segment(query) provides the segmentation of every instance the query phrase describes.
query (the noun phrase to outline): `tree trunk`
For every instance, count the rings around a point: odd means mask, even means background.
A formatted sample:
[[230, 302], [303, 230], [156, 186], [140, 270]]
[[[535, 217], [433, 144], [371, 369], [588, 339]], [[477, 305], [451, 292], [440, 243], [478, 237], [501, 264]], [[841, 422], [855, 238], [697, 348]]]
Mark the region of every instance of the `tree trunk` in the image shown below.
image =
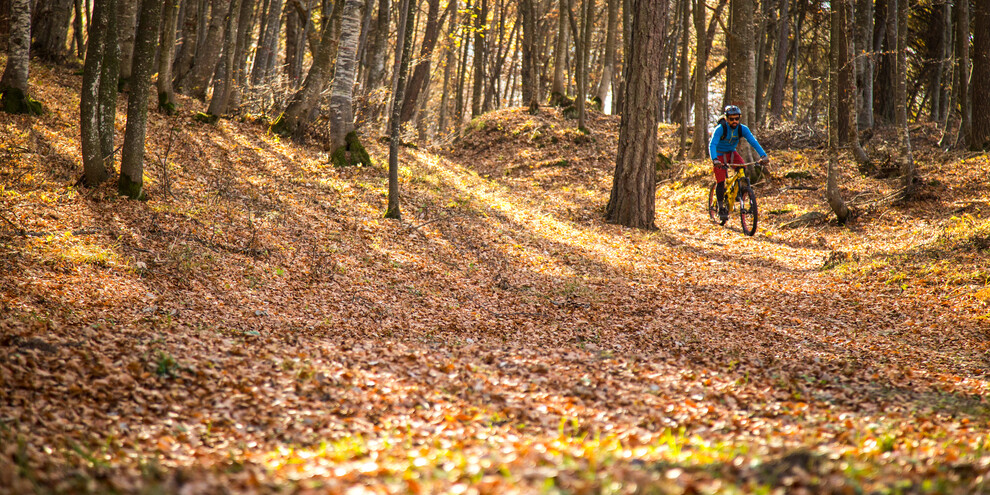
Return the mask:
[[474, 77], [472, 93], [472, 118], [479, 115], [483, 112], [482, 102], [487, 60], [487, 34], [488, 0], [480, 0], [480, 4], [476, 2], [475, 9], [475, 19], [474, 30], [475, 28], [473, 60]]
[[[883, 44], [880, 70], [875, 87], [875, 111], [886, 123], [895, 123], [897, 102], [896, 97], [896, 90], [898, 77], [897, 64], [897, 35], [898, 29], [897, 0], [877, 0], [877, 22], [880, 22], [881, 16], [884, 20], [883, 28], [881, 32], [883, 39]], [[877, 39], [875, 44], [881, 40]]]
[[773, 67], [773, 81], [770, 102], [770, 115], [776, 119], [781, 119], [783, 115], [783, 103], [785, 91], [787, 71], [787, 54], [788, 40], [790, 33], [790, 0], [779, 0], [779, 24], [777, 32], [775, 45], [777, 50]]
[[390, 138], [389, 151], [389, 172], [388, 205], [385, 217], [401, 221], [401, 215], [398, 176], [398, 163], [401, 102], [404, 98], [409, 61], [411, 56], [414, 26], [414, 16], [412, 10], [412, 6], [415, 0], [402, 0], [402, 5], [399, 23], [400, 27], [399, 43], [396, 49], [396, 60], [394, 74], [395, 81], [393, 87], [392, 110], [389, 122], [389, 134]]
[[230, 106], [234, 108], [240, 107], [242, 100], [243, 91], [247, 84], [248, 72], [247, 68], [248, 60], [248, 48], [251, 43], [257, 0], [241, 0], [241, 9], [238, 15], [237, 34], [237, 42], [235, 48], [233, 86], [230, 97]]
[[830, 36], [829, 79], [829, 103], [828, 107], [829, 157], [827, 172], [826, 195], [829, 206], [836, 215], [840, 224], [844, 224], [849, 215], [849, 210], [842, 197], [837, 182], [840, 143], [839, 136], [840, 108], [839, 104], [840, 96], [840, 79], [839, 75], [840, 67], [844, 61], [841, 57], [840, 40], [843, 32], [842, 9], [833, 2], [830, 14]]
[[196, 55], [196, 59], [191, 73], [183, 85], [177, 88], [182, 92], [202, 101], [206, 99], [206, 94], [215, 73], [224, 43], [224, 24], [229, 16], [231, 0], [211, 0], [211, 14], [205, 42], [202, 48]]
[[742, 111], [742, 122], [751, 125], [755, 123], [756, 66], [754, 45], [755, 41], [754, 16], [755, 4], [750, 0], [731, 0], [730, 6], [731, 12], [728, 59], [729, 63], [726, 93], [726, 103], [739, 106]]
[[35, 5], [31, 26], [33, 41], [31, 51], [34, 57], [56, 63], [63, 63], [67, 56], [66, 43], [74, 2], [73, 0], [38, 0]]
[[606, 210], [606, 222], [642, 229], [653, 229], [655, 212], [657, 130], [661, 73], [657, 61], [661, 54], [665, 31], [668, 3], [651, 0], [631, 0], [633, 16], [632, 35], [629, 44], [631, 51], [627, 53], [628, 66], [626, 70], [627, 79], [619, 139], [618, 153], [610, 197]]
[[973, 15], [974, 31], [972, 81], [971, 89], [972, 107], [970, 149], [975, 151], [986, 150], [990, 149], [990, 87], [987, 83], [990, 79], [990, 0], [976, 0]]
[[121, 162], [118, 189], [119, 193], [133, 199], [143, 199], [143, 169], [148, 103], [155, 51], [161, 24], [160, 16], [163, 2], [159, 0], [142, 0], [134, 47], [134, 63], [132, 69], [131, 89], [128, 101], [126, 129], [121, 154]]
[[956, 57], [958, 88], [958, 94], [957, 98], [960, 112], [960, 123], [957, 143], [970, 144], [972, 121], [969, 78], [970, 74], [970, 12], [968, 0], [957, 3], [956, 12], [956, 36], [957, 52]]
[[860, 130], [872, 129], [874, 125], [873, 110], [873, 94], [875, 57], [873, 51], [874, 0], [858, 0], [856, 10], [856, 34], [854, 38], [858, 51], [855, 57], [856, 70], [857, 106], [858, 126]]
[[224, 38], [220, 63], [215, 80], [214, 90], [207, 113], [213, 116], [220, 116], [230, 113], [230, 100], [235, 81], [234, 60], [238, 35], [236, 30], [239, 23], [238, 17], [241, 11], [239, 2], [243, 0], [232, 0], [229, 6], [224, 28]]
[[198, 30], [200, 15], [205, 16], [205, 12], [200, 13], [200, 0], [184, 0], [182, 23], [181, 41], [173, 68], [173, 86], [181, 86], [192, 70], [196, 55], [197, 38], [202, 34]]
[[446, 134], [447, 122], [447, 112], [449, 104], [450, 80], [454, 65], [456, 62], [456, 55], [455, 46], [452, 42], [452, 38], [458, 22], [458, 9], [456, 5], [457, 0], [450, 0], [453, 7], [449, 23], [449, 35], [444, 44], [445, 59], [443, 81], [440, 106], [439, 110], [437, 131], [441, 136]]
[[160, 50], [158, 69], [157, 89], [158, 93], [158, 109], [167, 114], [173, 114], [176, 108], [172, 76], [172, 67], [175, 47], [177, 24], [180, 4], [180, 0], [165, 0], [162, 13], [162, 27], [159, 44]]
[[554, 70], [551, 91], [551, 105], [559, 105], [566, 101], [566, 95], [567, 91], [565, 78], [566, 54], [569, 46], [568, 35], [567, 15], [570, 10], [570, 0], [558, 0], [559, 4], [558, 21], [558, 29], [554, 55]]
[[901, 185], [905, 192], [905, 197], [910, 198], [914, 191], [915, 165], [912, 152], [907, 119], [907, 99], [906, 95], [907, 73], [907, 34], [909, 29], [908, 24], [908, 0], [898, 0], [897, 12], [898, 18], [897, 47], [897, 83], [895, 99], [896, 103], [896, 122], [899, 138], [899, 153], [901, 177]]
[[537, 40], [538, 36], [537, 27], [538, 23], [535, 0], [519, 0], [519, 13], [522, 18], [523, 34], [521, 41], [522, 62], [521, 67], [522, 93], [523, 105], [529, 108], [530, 114], [538, 111], [540, 102], [539, 97], [539, 55], [537, 51]]
[[419, 61], [414, 68], [412, 76], [407, 86], [407, 91], [401, 109], [401, 122], [407, 122], [412, 118], [416, 110], [416, 103], [422, 89], [426, 83], [430, 74], [431, 61], [433, 52], [436, 44], [440, 29], [438, 20], [440, 0], [428, 0], [428, 10], [425, 30], [422, 42]]
[[[456, 129], [460, 130], [463, 120], [465, 106], [465, 91], [467, 75], [467, 64], [469, 52], [471, 47], [470, 24], [472, 17], [471, 15], [465, 15], [464, 24], [461, 31], [463, 48], [461, 52], [460, 61], [458, 71], [455, 107], [456, 123]], [[464, 12], [471, 12], [471, 4], [472, 0], [467, 0], [467, 5]]]
[[[872, 170], [872, 165], [869, 158], [859, 142], [858, 123], [859, 106], [856, 101], [858, 93], [856, 85], [857, 81], [856, 77], [848, 77], [849, 89], [844, 93], [848, 99], [846, 107], [848, 109], [847, 120], [848, 144], [861, 170]], [[844, 38], [848, 43], [848, 48], [845, 52], [846, 58], [842, 59], [844, 65], [855, 68], [857, 55], [862, 52], [855, 43], [855, 29], [853, 0], [844, 0], [841, 4], [833, 2], [833, 8], [842, 8], [840, 13], [842, 23], [840, 27], [843, 31]]]
[[379, 0], [377, 19], [371, 35], [371, 40], [366, 55], [366, 63], [368, 67], [366, 73], [366, 78], [364, 86], [365, 90], [369, 92], [381, 86], [384, 73], [387, 54], [386, 43], [389, 34], [390, 14], [390, 0]]
[[577, 93], [578, 113], [578, 127], [582, 132], [589, 133], [586, 123], [586, 114], [588, 85], [590, 66], [589, 59], [592, 34], [594, 11], [594, 0], [584, 0], [584, 11], [581, 17], [584, 23], [583, 29], [583, 33], [580, 37], [581, 41], [578, 47], [580, 54], [578, 61], [578, 89]]
[[30, 0], [14, 0], [11, 3], [10, 36], [8, 47], [7, 63], [0, 81], [0, 105], [6, 113], [32, 114], [41, 114], [41, 105], [28, 96], [29, 67], [31, 24]]
[[281, 17], [283, 5], [283, 0], [271, 0], [268, 11], [264, 13], [265, 17], [265, 28], [259, 41], [251, 77], [252, 84], [257, 85], [269, 80], [272, 75], [277, 54], [281, 25]]
[[10, 18], [11, 0], [0, 0], [0, 50], [6, 52], [9, 47], [8, 43], [10, 35]]
[[118, 26], [121, 58], [120, 56], [118, 86], [120, 90], [125, 90], [129, 88], [130, 80], [133, 70], [133, 59], [136, 34], [138, 11], [141, 1], [139, 0], [120, 0], [118, 3]]
[[[680, 100], [680, 117], [679, 148], [677, 156], [677, 160], [685, 160], [688, 134], [689, 110], [689, 81], [688, 54], [690, 37], [691, 11], [690, 13], [692, 0], [682, 0], [680, 8], [681, 18], [681, 52], [679, 66], [679, 83], [681, 95]], [[611, 3], [617, 0], [610, 0]]]
[[690, 157], [697, 159], [706, 157], [708, 153], [708, 78], [707, 74], [708, 52], [708, 43], [705, 36], [701, 36], [700, 33], [706, 33], [706, 0], [696, 0], [693, 10], [697, 47], [695, 74], [694, 97], [695, 108], [694, 117], [694, 131]]
[[370, 158], [360, 143], [354, 130], [353, 95], [357, 69], [357, 53], [361, 27], [361, 11], [364, 7], [364, 0], [346, 0], [343, 6], [342, 15], [341, 38], [337, 54], [332, 91], [330, 101], [330, 144], [329, 148], [332, 152], [331, 158], [334, 164], [340, 166], [359, 163], [371, 166]]
[[298, 9], [291, 8], [287, 8], [285, 16], [286, 18], [285, 41], [286, 45], [285, 52], [285, 69], [290, 89], [297, 89], [302, 77], [303, 54], [306, 53], [301, 49], [305, 44], [304, 34], [306, 23], [306, 19], [300, 13]]
[[323, 22], [320, 47], [301, 89], [292, 96], [286, 109], [271, 126], [271, 131], [279, 135], [292, 137], [297, 140], [302, 140], [312, 112], [319, 100], [320, 94], [328, 82], [334, 42], [334, 35], [333, 22]]
[[[108, 106], [100, 103], [106, 93], [103, 88], [111, 86], [114, 99], [117, 93], [116, 80], [118, 72], [110, 59], [117, 55], [112, 46], [116, 44], [115, 19], [116, 5], [114, 0], [96, 0], [89, 29], [87, 53], [83, 74], [80, 108], [81, 149], [83, 157], [85, 185], [92, 187], [98, 186], [109, 177], [107, 162], [111, 159], [110, 154], [104, 152], [105, 145], [104, 131], [113, 129], [111, 116], [109, 128], [104, 124], [108, 120], [103, 114]], [[109, 139], [112, 147], [112, 133]]]
[[84, 57], [85, 51], [86, 50], [83, 29], [83, 11], [82, 0], [74, 0], [74, 12], [72, 25], [73, 27], [74, 42], [76, 51], [76, 55], [81, 61]]
[[[597, 90], [597, 97], [600, 103], [603, 113], [610, 107], [611, 99], [609, 98], [612, 92], [613, 81], [615, 77], [615, 68], [616, 50], [618, 34], [619, 8], [621, 0], [607, 0], [607, 15], [606, 38], [604, 50], [601, 78]], [[686, 51], [687, 42], [684, 40], [683, 45]], [[686, 0], [686, 6], [692, 0]]]

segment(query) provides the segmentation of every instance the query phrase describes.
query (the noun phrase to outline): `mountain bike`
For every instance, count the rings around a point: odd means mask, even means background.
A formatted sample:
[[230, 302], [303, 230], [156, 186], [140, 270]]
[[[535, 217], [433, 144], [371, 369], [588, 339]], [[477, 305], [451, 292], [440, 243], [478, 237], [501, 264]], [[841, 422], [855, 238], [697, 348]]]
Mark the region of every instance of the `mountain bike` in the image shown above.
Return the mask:
[[[740, 215], [742, 230], [745, 235], [752, 236], [756, 233], [758, 218], [758, 209], [756, 196], [745, 173], [746, 166], [760, 163], [751, 161], [750, 163], [726, 165], [726, 167], [738, 167], [734, 175], [727, 177], [725, 182], [726, 192], [726, 206], [730, 217], [736, 209], [738, 202], [738, 208]], [[716, 182], [710, 186], [708, 198], [708, 212], [711, 220], [725, 226], [726, 221], [719, 218], [716, 194]]]

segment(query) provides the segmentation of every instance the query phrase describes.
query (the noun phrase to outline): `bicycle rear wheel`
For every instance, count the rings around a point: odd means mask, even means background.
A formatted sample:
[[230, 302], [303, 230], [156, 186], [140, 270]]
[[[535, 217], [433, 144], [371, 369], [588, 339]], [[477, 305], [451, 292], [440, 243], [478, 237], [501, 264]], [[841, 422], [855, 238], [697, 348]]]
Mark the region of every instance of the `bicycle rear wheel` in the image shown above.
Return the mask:
[[719, 222], [717, 203], [715, 191], [717, 185], [713, 183], [710, 187], [708, 198], [708, 212], [710, 220], [714, 222]]
[[756, 232], [758, 220], [758, 208], [755, 194], [751, 188], [747, 187], [740, 192], [739, 202], [740, 200], [740, 216], [743, 233], [749, 236], [753, 236]]

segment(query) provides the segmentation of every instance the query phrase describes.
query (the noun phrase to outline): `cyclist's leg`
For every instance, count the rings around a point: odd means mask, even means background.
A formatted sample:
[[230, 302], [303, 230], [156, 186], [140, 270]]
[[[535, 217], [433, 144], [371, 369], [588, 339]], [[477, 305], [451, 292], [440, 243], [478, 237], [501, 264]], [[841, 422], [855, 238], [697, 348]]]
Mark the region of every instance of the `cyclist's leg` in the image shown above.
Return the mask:
[[[726, 188], [725, 185], [725, 181], [727, 177], [727, 170], [719, 167], [713, 167], [716, 180], [716, 195], [719, 217], [723, 222], [727, 220], [728, 214], [725, 199]], [[730, 157], [730, 154], [720, 154], [717, 158], [721, 163], [725, 164]]]

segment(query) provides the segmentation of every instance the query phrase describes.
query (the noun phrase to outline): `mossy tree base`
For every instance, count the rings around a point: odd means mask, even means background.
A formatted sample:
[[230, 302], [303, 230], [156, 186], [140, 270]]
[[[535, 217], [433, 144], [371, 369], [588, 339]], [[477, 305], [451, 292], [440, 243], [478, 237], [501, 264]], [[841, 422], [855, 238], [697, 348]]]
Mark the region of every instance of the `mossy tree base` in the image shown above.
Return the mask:
[[574, 105], [574, 100], [570, 99], [565, 95], [560, 93], [554, 92], [552, 94], [549, 102], [550, 106], [559, 107], [563, 108], [570, 107]]
[[143, 185], [144, 184], [130, 181], [126, 176], [122, 174], [118, 182], [118, 192], [121, 196], [125, 196], [131, 199], [145, 201], [147, 197], [143, 190]]
[[292, 119], [287, 119], [284, 112], [269, 126], [269, 132], [270, 132], [281, 137], [287, 137], [294, 136], [297, 131], [298, 125], [293, 124]]
[[7, 113], [14, 114], [41, 115], [45, 112], [42, 103], [32, 98], [19, 89], [15, 88], [9, 88], [0, 93], [0, 109]]
[[197, 112], [193, 118], [195, 121], [211, 125], [216, 124], [219, 120], [221, 116], [206, 113], [202, 112]]
[[359, 165], [368, 166], [372, 166], [370, 156], [362, 144], [356, 132], [352, 131], [345, 136], [345, 144], [334, 150], [331, 155], [331, 163], [337, 167], [342, 167]]
[[177, 111], [177, 105], [172, 101], [167, 93], [161, 92], [158, 96], [158, 110], [162, 113], [168, 115], [175, 115]]

